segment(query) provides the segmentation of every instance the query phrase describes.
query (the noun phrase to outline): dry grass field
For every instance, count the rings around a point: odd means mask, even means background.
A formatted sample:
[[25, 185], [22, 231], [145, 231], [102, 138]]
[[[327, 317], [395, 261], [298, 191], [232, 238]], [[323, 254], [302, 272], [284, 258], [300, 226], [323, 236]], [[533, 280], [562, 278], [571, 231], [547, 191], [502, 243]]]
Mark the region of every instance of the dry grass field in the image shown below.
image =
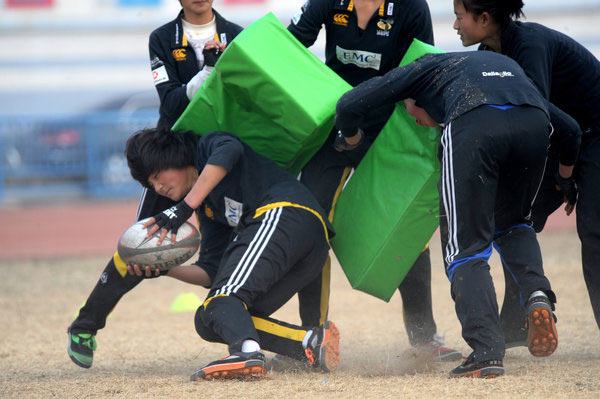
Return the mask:
[[[104, 266], [107, 257], [75, 258], [46, 261], [1, 261], [0, 289], [0, 397], [17, 398], [123, 397], [282, 398], [524, 398], [600, 398], [600, 379], [597, 374], [600, 363], [600, 335], [593, 318], [582, 276], [578, 241], [574, 232], [549, 232], [540, 237], [545, 259], [545, 268], [559, 299], [557, 310], [559, 338], [559, 347], [551, 357], [541, 359], [532, 357], [524, 347], [508, 350], [505, 360], [506, 376], [490, 380], [448, 380], [447, 373], [455, 364], [434, 363], [409, 348], [402, 320], [400, 297], [396, 294], [389, 304], [351, 288], [339, 266], [334, 266], [330, 318], [335, 321], [341, 332], [341, 361], [338, 370], [331, 374], [311, 372], [270, 372], [261, 381], [231, 381], [189, 382], [189, 375], [205, 364], [227, 353], [225, 346], [202, 342], [193, 329], [193, 312], [169, 313], [169, 306], [180, 293], [195, 292], [202, 299], [206, 291], [166, 278], [145, 282], [124, 298], [97, 336], [98, 344], [93, 367], [87, 370], [73, 365], [66, 353], [66, 329], [77, 309], [90, 291]], [[468, 353], [469, 349], [462, 339], [449, 292], [449, 284], [442, 270], [439, 244], [435, 236], [432, 246], [434, 310], [439, 332], [445, 336], [447, 343]], [[297, 305], [294, 300], [275, 315], [280, 318], [297, 323]], [[503, 282], [498, 257], [492, 257], [492, 270], [498, 294], [502, 296]]]

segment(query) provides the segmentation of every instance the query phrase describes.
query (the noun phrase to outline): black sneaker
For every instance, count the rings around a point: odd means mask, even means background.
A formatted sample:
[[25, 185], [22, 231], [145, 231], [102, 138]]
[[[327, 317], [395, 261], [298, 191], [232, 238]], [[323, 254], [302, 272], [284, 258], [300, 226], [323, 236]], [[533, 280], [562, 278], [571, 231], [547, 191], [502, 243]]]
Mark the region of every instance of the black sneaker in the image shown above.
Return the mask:
[[305, 352], [307, 359], [309, 365], [322, 371], [329, 372], [334, 371], [337, 367], [339, 363], [339, 332], [334, 323], [330, 321], [326, 321], [322, 326], [313, 328], [313, 334], [310, 339]]
[[92, 366], [93, 358], [93, 353], [97, 346], [95, 339], [94, 334], [87, 332], [72, 332], [70, 326], [68, 329], [68, 354], [71, 360], [80, 367], [89, 368]]
[[500, 360], [492, 360], [476, 363], [475, 364], [470, 357], [464, 361], [461, 365], [452, 370], [449, 374], [451, 378], [469, 377], [474, 378], [494, 378], [504, 374], [503, 362]]
[[528, 333], [527, 337], [528, 349], [533, 356], [540, 357], [550, 356], [556, 349], [558, 345], [558, 339], [554, 315], [552, 311], [552, 304], [546, 295], [538, 295], [529, 299], [527, 303], [528, 325]]
[[190, 376], [190, 381], [195, 381], [199, 379], [251, 379], [263, 376], [266, 372], [265, 363], [265, 356], [260, 352], [256, 351], [254, 352], [238, 352], [210, 363]]

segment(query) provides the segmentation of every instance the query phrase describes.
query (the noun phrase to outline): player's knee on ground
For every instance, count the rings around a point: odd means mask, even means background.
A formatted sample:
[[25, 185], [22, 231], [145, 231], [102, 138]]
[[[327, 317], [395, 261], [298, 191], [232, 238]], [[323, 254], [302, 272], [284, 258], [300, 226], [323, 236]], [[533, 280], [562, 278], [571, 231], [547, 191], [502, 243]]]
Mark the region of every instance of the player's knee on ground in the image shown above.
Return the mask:
[[196, 331], [201, 338], [209, 342], [222, 342], [222, 341], [207, 324], [205, 321], [207, 317], [204, 304], [197, 309], [194, 320], [195, 326]]
[[232, 295], [217, 295], [207, 299], [201, 307], [197, 310], [195, 318], [195, 325], [197, 333], [204, 339], [210, 342], [226, 343], [230, 346], [230, 350], [241, 350], [241, 344], [245, 339], [259, 340], [250, 315], [247, 310], [245, 303], [240, 299]]

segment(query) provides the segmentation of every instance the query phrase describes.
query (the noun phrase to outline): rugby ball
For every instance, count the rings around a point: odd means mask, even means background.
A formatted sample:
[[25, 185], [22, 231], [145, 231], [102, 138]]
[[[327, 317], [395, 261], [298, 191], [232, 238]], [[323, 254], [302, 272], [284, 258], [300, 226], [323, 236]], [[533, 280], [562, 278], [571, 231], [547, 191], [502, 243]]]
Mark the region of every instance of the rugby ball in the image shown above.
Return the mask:
[[177, 231], [175, 244], [171, 244], [171, 232], [168, 232], [165, 238], [160, 246], [157, 245], [160, 235], [160, 229], [151, 236], [147, 238], [149, 229], [142, 226], [151, 218], [147, 218], [136, 223], [125, 231], [119, 240], [118, 247], [118, 253], [121, 259], [128, 265], [132, 265], [137, 264], [141, 267], [150, 266], [150, 270], [167, 270], [171, 268], [182, 264], [191, 258], [199, 248], [200, 244], [200, 235], [197, 229], [190, 222], [185, 222]]

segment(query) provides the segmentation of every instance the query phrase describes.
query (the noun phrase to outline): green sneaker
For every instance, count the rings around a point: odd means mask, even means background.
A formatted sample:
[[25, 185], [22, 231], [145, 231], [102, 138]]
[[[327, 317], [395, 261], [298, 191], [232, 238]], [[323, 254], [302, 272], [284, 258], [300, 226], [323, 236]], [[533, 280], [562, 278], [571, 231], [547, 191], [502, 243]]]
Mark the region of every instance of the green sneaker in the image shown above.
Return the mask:
[[93, 351], [96, 350], [97, 346], [94, 335], [90, 333], [79, 332], [81, 333], [71, 332], [70, 326], [68, 329], [68, 354], [72, 361], [79, 366], [85, 368], [89, 368], [92, 366], [93, 358]]

